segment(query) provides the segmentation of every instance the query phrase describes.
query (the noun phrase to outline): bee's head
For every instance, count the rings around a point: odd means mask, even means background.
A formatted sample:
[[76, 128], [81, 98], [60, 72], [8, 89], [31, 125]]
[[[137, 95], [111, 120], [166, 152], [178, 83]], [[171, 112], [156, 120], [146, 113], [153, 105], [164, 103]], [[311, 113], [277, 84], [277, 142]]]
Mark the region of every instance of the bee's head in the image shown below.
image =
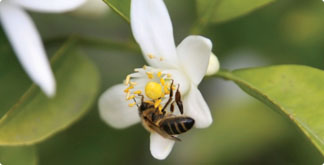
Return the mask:
[[142, 102], [140, 106], [139, 107], [139, 111], [142, 112], [150, 108], [154, 107], [155, 106], [150, 103], [146, 102]]

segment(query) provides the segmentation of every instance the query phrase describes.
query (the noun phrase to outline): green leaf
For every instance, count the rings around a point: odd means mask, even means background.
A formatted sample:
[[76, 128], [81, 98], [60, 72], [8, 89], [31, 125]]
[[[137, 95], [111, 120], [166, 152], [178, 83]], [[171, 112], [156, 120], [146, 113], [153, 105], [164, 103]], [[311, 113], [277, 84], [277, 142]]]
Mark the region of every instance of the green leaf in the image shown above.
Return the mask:
[[197, 0], [198, 14], [201, 23], [205, 24], [209, 22], [216, 23], [227, 21], [249, 13], [253, 11], [274, 1], [275, 0]]
[[38, 161], [38, 158], [36, 148], [32, 146], [25, 146], [23, 147], [0, 147], [0, 164], [7, 165], [36, 165]]
[[96, 69], [92, 62], [75, 47], [75, 43], [72, 39], [60, 49], [52, 59], [52, 67], [55, 74], [57, 85], [57, 92], [55, 97], [51, 99], [45, 96], [41, 90], [34, 85], [25, 92], [24, 94], [0, 120], [0, 145], [11, 145], [32, 144], [40, 141], [65, 128], [85, 114], [94, 101], [97, 95], [99, 84], [99, 77]]
[[276, 111], [279, 112], [296, 124], [307, 137], [319, 150], [324, 156], [324, 71], [306, 66], [290, 65], [282, 65], [280, 66], [275, 66], [259, 68], [236, 70], [232, 72], [222, 71], [218, 73], [218, 76], [234, 81], [242, 89], [246, 92], [269, 106]]
[[130, 6], [131, 0], [103, 0], [106, 4], [118, 14], [124, 18], [127, 22], [130, 22]]

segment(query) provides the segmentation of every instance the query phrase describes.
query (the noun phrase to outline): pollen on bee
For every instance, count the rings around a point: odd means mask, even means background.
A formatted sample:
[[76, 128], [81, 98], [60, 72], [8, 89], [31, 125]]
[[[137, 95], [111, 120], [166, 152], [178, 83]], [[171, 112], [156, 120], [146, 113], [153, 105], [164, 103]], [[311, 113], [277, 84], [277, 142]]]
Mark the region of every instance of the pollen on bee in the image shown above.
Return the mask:
[[162, 105], [160, 104], [158, 108], [161, 113], [162, 110]]
[[127, 105], [130, 107], [132, 107], [137, 104], [134, 102]]
[[153, 73], [151, 72], [146, 72], [147, 75], [149, 79], [153, 79], [154, 77]]

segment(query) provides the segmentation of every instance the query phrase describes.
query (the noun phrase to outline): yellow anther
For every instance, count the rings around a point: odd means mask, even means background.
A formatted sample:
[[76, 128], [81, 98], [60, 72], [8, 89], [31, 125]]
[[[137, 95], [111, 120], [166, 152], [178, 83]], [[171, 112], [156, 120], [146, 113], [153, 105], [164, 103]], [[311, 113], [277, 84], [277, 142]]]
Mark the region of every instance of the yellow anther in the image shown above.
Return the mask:
[[132, 96], [128, 96], [127, 99], [127, 100], [131, 100], [131, 99], [135, 98], [135, 95], [130, 95]]
[[152, 72], [146, 72], [147, 75], [149, 79], [153, 79], [154, 76]]
[[129, 107], [132, 107], [137, 104], [135, 102], [133, 103], [128, 104]]
[[162, 72], [160, 70], [157, 74], [158, 77], [160, 78], [162, 74]]
[[151, 59], [155, 58], [155, 56], [151, 54], [148, 54], [148, 57]]
[[167, 76], [169, 78], [173, 77], [172, 76], [172, 75], [168, 73]]
[[145, 93], [148, 98], [149, 96], [149, 98], [154, 100], [159, 98], [160, 96], [161, 98], [162, 92], [162, 87], [159, 83], [153, 82], [148, 82], [145, 87]]
[[160, 57], [160, 61], [163, 61], [165, 59], [162, 57]]
[[131, 85], [123, 91], [126, 93], [128, 93], [130, 89], [133, 89], [135, 87]]
[[164, 85], [165, 87], [165, 81], [162, 77], [160, 80], [160, 81], [163, 87]]
[[146, 70], [147, 68], [146, 64], [145, 66], [144, 64], [143, 69]]
[[134, 90], [133, 94], [139, 94], [143, 93], [139, 90], [135, 91]]
[[136, 84], [136, 82], [130, 82], [131, 86], [135, 86]]
[[128, 85], [131, 77], [130, 75], [127, 75], [125, 82], [125, 85]]

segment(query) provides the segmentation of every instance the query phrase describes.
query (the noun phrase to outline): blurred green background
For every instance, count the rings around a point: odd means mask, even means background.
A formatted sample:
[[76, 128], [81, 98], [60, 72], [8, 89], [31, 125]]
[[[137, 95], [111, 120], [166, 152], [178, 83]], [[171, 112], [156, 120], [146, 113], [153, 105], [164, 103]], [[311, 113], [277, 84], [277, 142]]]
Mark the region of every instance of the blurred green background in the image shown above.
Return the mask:
[[[139, 124], [123, 130], [116, 130], [108, 126], [99, 118], [97, 105], [95, 102], [90, 111], [80, 120], [68, 128], [46, 140], [35, 145], [35, 148], [21, 148], [17, 150], [36, 150], [38, 156], [27, 156], [15, 163], [20, 164], [25, 161], [45, 165], [59, 164], [63, 165], [77, 164], [82, 165], [94, 164], [98, 165], [105, 164], [322, 164], [324, 159], [301, 132], [290, 122], [280, 115], [246, 94], [233, 84], [220, 79], [206, 78], [199, 87], [208, 103], [211, 109], [214, 120], [212, 126], [206, 129], [194, 129], [187, 134], [182, 136], [183, 141], [176, 144], [169, 157], [165, 161], [154, 160], [149, 151], [149, 133]], [[324, 69], [324, 3], [320, 0], [290, 0], [278, 1], [261, 8], [245, 16], [226, 22], [207, 26], [201, 34], [213, 40], [213, 51], [218, 57], [223, 68], [231, 69], [278, 64], [301, 64]], [[129, 24], [111, 10], [102, 17], [82, 17], [71, 13], [59, 15], [31, 13], [34, 20], [43, 38], [50, 56], [55, 53], [61, 44], [60, 40], [71, 35], [84, 36], [119, 42], [128, 42], [132, 40]], [[128, 73], [132, 72], [134, 68], [142, 66], [145, 62], [141, 54], [136, 48], [132, 50], [112, 48], [108, 46], [81, 44], [81, 48], [95, 63], [100, 71], [101, 79], [101, 93], [111, 86], [122, 81]], [[177, 44], [190, 33], [191, 27], [195, 24], [196, 12], [196, 4], [194, 0], [165, 0], [173, 22], [175, 39]], [[0, 152], [0, 156], [7, 154], [6, 158], [10, 159], [10, 150], [14, 150], [14, 147], [8, 147], [5, 154]], [[15, 152], [18, 156], [20, 152]]]

